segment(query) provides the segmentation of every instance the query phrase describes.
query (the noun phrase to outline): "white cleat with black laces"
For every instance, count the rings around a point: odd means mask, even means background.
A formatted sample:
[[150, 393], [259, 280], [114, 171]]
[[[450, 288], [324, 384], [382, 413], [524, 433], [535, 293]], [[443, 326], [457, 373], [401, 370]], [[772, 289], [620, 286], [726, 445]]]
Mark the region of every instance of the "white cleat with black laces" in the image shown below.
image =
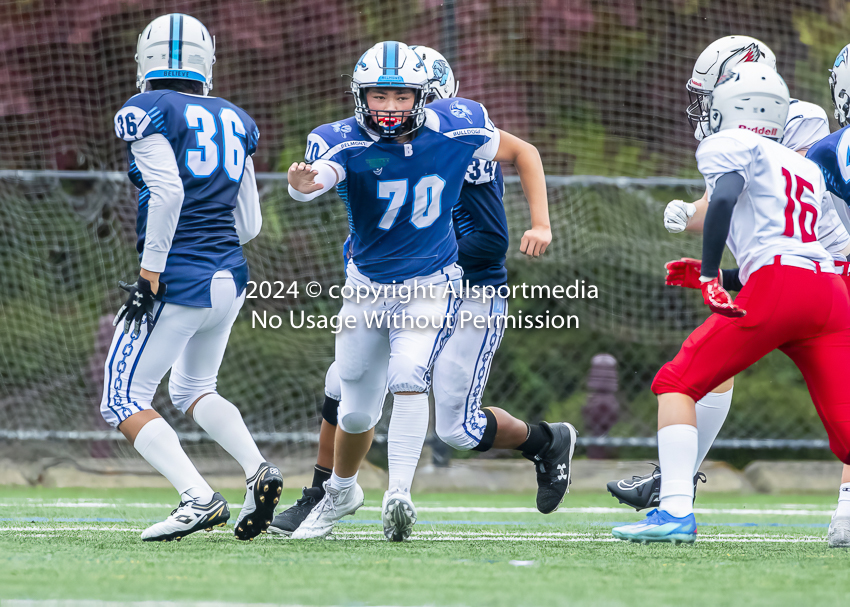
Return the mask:
[[332, 532], [335, 525], [342, 517], [353, 514], [364, 504], [364, 493], [361, 487], [356, 483], [351, 487], [340, 490], [330, 487], [330, 481], [325, 481], [324, 486], [326, 494], [291, 536], [291, 539], [305, 539], [324, 538]]
[[382, 519], [384, 535], [390, 541], [400, 542], [409, 538], [417, 519], [416, 510], [409, 492], [399, 491], [393, 492], [387, 491], [384, 495], [382, 507]]
[[253, 476], [246, 481], [246, 488], [245, 501], [236, 522], [234, 533], [237, 539], [244, 540], [252, 540], [257, 536], [267, 531], [274, 518], [274, 510], [279, 501], [283, 486], [283, 481], [279, 468], [268, 462], [264, 462]]
[[213, 527], [224, 526], [231, 515], [226, 501], [220, 493], [216, 492], [208, 504], [199, 504], [195, 501], [184, 501], [175, 509], [171, 513], [165, 521], [153, 525], [142, 532], [141, 537], [144, 541], [163, 541], [180, 540], [187, 535], [202, 530], [211, 531]]

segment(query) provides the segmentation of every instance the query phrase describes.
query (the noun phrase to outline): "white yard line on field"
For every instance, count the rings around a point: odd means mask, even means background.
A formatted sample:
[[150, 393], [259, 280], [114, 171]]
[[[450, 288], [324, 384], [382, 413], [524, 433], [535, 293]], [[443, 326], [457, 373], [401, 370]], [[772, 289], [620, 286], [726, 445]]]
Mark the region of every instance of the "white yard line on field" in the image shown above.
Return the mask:
[[[72, 508], [113, 509], [120, 508], [173, 509], [174, 504], [156, 503], [130, 503], [88, 500], [83, 499], [77, 500], [70, 499], [49, 500], [31, 499], [7, 500], [0, 502], [0, 508], [14, 508], [24, 506], [43, 508]], [[694, 508], [695, 514], [720, 514], [752, 516], [757, 515], [807, 516], [831, 516], [834, 510], [808, 509], [797, 504], [783, 505], [779, 504], [772, 508]], [[518, 513], [538, 514], [537, 509], [529, 507], [474, 507], [452, 506], [443, 507], [431, 506], [417, 506], [417, 512], [424, 513]], [[575, 508], [561, 508], [555, 512], [562, 514], [622, 514], [634, 512], [630, 507], [577, 507]], [[377, 506], [363, 506], [358, 510], [364, 512], [380, 512], [381, 508]], [[230, 510], [241, 509], [240, 505], [232, 504]]]
[[[585, 533], [555, 532], [503, 533], [480, 531], [471, 532], [457, 531], [443, 532], [434, 530], [422, 529], [414, 532], [412, 541], [486, 541], [572, 543], [599, 542], [604, 543], [620, 541], [612, 537]], [[822, 543], [826, 539], [821, 536], [799, 536], [756, 534], [730, 534], [700, 534], [698, 541], [716, 543]], [[17, 537], [43, 537], [43, 534], [74, 531], [140, 533], [143, 529], [133, 528], [93, 526], [57, 527], [28, 526], [0, 527], [0, 533], [8, 533], [15, 532]], [[380, 529], [356, 531], [337, 531], [333, 537], [337, 540], [386, 541]], [[211, 533], [232, 535], [231, 531], [215, 530]], [[280, 539], [281, 543], [292, 540]]]

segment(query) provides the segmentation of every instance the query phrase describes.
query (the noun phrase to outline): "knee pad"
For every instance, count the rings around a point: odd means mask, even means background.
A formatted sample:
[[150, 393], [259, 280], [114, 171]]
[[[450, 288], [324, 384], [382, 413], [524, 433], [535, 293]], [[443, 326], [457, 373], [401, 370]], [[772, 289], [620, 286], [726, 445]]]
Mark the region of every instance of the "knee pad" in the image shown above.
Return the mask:
[[185, 414], [191, 406], [201, 395], [212, 393], [216, 393], [217, 382], [215, 380], [202, 382], [194, 381], [179, 375], [172, 370], [171, 376], [169, 382], [169, 393], [173, 406]]
[[361, 434], [373, 428], [376, 424], [377, 420], [373, 420], [368, 414], [360, 412], [349, 412], [339, 416], [339, 427], [344, 431], [350, 434]]
[[390, 358], [388, 369], [388, 384], [390, 392], [394, 393], [403, 392], [427, 392], [430, 382], [430, 375], [429, 371], [425, 366], [418, 364], [411, 358], [403, 354], [397, 354]]

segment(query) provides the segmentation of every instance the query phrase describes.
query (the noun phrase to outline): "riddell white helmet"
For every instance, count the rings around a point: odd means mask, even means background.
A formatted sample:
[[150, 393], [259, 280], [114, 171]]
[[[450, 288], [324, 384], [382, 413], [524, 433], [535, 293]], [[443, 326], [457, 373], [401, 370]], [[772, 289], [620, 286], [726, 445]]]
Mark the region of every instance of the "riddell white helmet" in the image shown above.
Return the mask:
[[156, 18], [145, 28], [139, 37], [135, 59], [137, 63], [137, 87], [144, 93], [147, 81], [157, 79], [184, 79], [202, 82], [205, 96], [212, 88], [212, 67], [215, 62], [215, 40], [201, 22], [192, 16], [175, 13]]
[[[364, 53], [356, 64], [351, 81], [351, 88], [355, 101], [355, 114], [358, 124], [365, 130], [377, 136], [394, 138], [403, 136], [421, 127], [425, 121], [424, 107], [430, 90], [430, 79], [424, 63], [416, 52], [402, 42], [386, 41], [377, 44]], [[408, 88], [414, 91], [415, 97], [413, 109], [408, 111], [388, 111], [374, 112], [369, 109], [365, 92], [370, 88]]]
[[709, 97], [709, 128], [712, 133], [728, 129], [746, 129], [755, 133], [777, 141], [782, 140], [790, 102], [790, 96], [788, 88], [781, 76], [771, 67], [766, 64], [746, 63], [737, 66], [723, 74]]
[[847, 126], [850, 121], [850, 63], [850, 45], [846, 45], [838, 55], [830, 72], [830, 87], [832, 99], [834, 106], [834, 115], [841, 127]]
[[696, 62], [690, 79], [687, 84], [690, 100], [690, 104], [686, 111], [691, 125], [695, 130], [695, 139], [700, 140], [709, 134], [707, 96], [713, 90], [721, 76], [729, 69], [743, 63], [750, 62], [764, 63], [775, 70], [776, 62], [774, 53], [762, 42], [752, 37], [734, 35], [721, 38], [712, 43], [701, 53]]
[[425, 67], [431, 81], [431, 92], [437, 99], [446, 99], [456, 96], [458, 88], [458, 84], [455, 79], [453, 72], [448, 62], [443, 55], [430, 47], [420, 46], [410, 46], [416, 52], [425, 64]]

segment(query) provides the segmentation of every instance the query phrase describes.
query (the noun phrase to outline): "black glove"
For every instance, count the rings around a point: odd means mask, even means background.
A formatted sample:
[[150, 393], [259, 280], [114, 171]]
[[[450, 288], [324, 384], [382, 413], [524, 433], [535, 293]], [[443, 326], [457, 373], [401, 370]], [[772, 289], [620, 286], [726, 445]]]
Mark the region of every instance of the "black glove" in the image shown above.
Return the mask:
[[118, 312], [113, 322], [114, 327], [124, 318], [124, 327], [123, 331], [125, 334], [129, 332], [131, 324], [136, 323], [131, 336], [139, 337], [143, 318], [147, 317], [148, 332], [153, 330], [155, 322], [153, 312], [154, 300], [160, 298], [165, 291], [165, 284], [160, 282], [157, 295], [153, 293], [150, 282], [140, 276], [134, 284], [128, 284], [120, 280], [118, 286], [129, 293], [129, 297]]

